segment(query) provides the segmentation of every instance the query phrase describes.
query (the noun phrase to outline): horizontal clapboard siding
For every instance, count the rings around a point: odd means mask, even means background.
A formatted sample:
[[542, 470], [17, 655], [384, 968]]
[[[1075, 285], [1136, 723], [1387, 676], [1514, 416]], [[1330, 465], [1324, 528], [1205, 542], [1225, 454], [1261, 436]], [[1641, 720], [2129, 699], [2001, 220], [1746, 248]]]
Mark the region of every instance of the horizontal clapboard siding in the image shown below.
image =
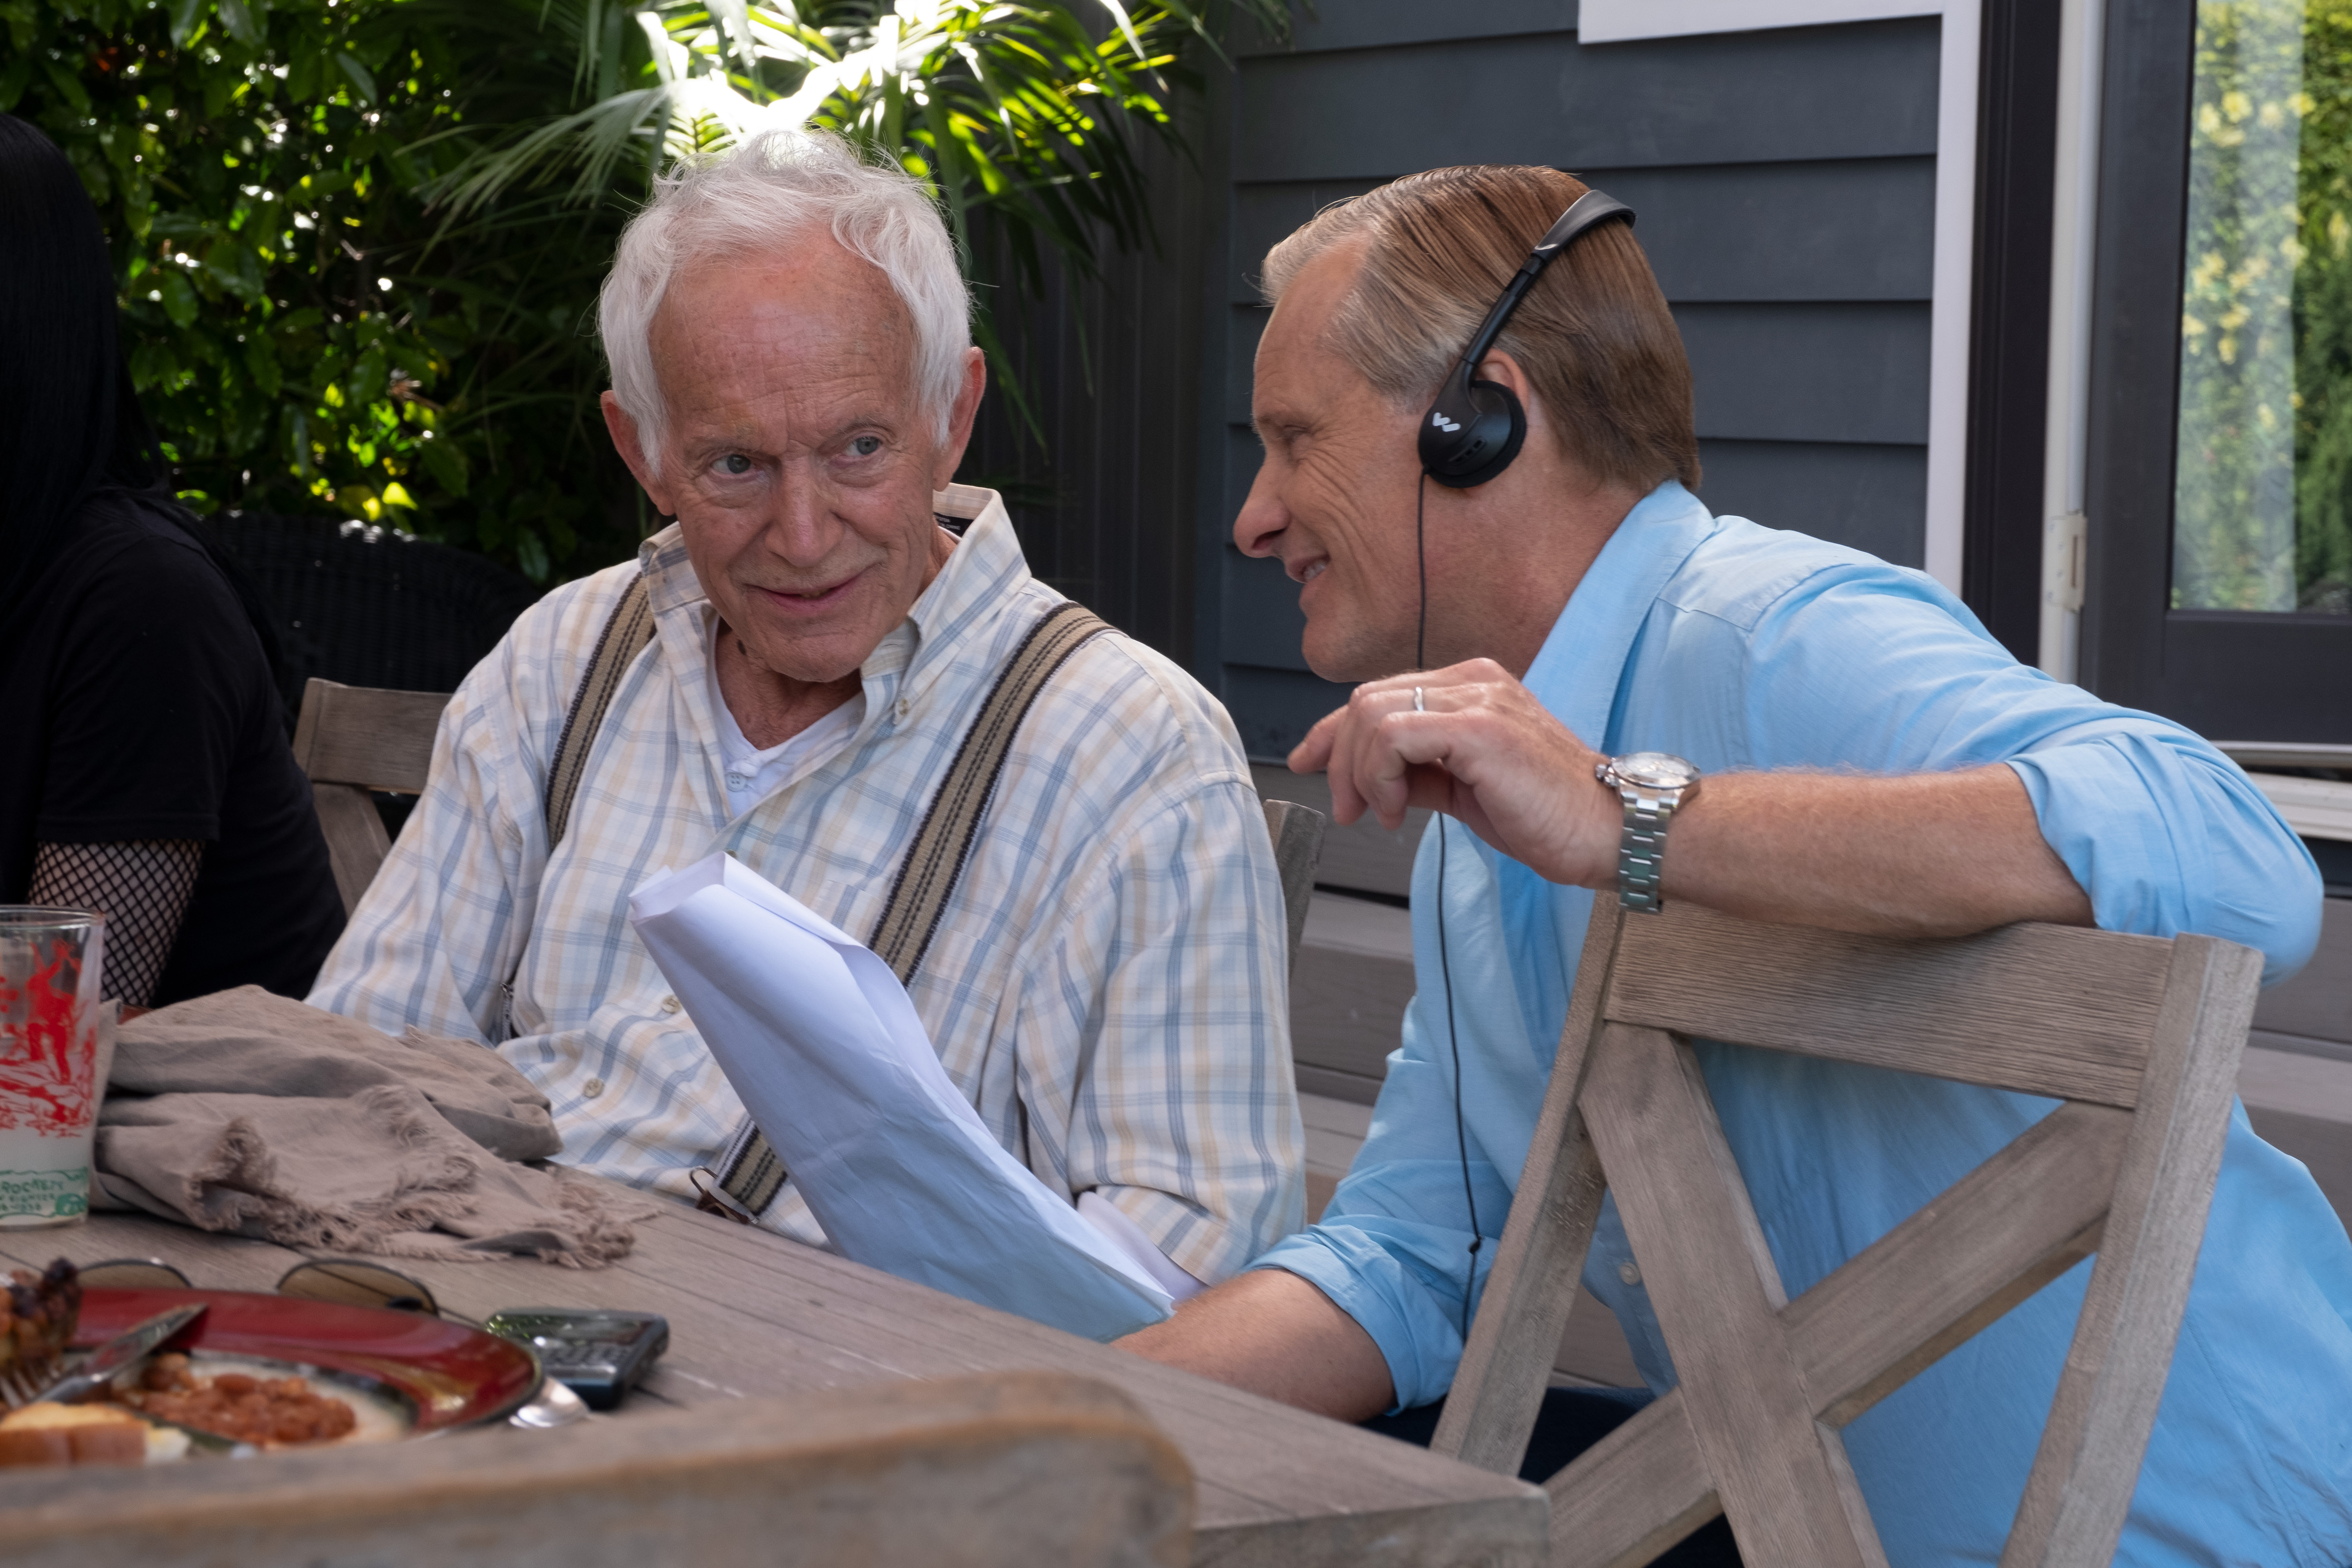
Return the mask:
[[1244, 47], [1214, 100], [1226, 207], [1213, 232], [1207, 353], [1196, 667], [1220, 688], [1253, 756], [1277, 758], [1346, 691], [1312, 675], [1300, 654], [1296, 591], [1274, 563], [1242, 558], [1229, 534], [1259, 463], [1248, 426], [1252, 361], [1265, 315], [1255, 285], [1265, 250], [1323, 206], [1413, 170], [1454, 163], [1528, 162], [1570, 169], [1637, 208], [1638, 232], [1681, 326], [1696, 374], [1705, 500], [1715, 509], [1855, 545], [1906, 565], [1923, 560], [1939, 23], [1927, 18], [1586, 47], [1577, 41], [1572, 4], [1534, 0], [1444, 8], [1358, 0], [1302, 20], [1291, 45]]

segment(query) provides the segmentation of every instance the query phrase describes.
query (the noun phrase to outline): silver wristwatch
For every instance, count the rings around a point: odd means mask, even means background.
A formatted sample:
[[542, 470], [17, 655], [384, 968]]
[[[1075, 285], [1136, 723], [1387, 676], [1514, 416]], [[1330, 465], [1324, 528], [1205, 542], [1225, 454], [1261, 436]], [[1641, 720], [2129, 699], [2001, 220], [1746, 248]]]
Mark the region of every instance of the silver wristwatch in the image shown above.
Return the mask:
[[1656, 913], [1663, 910], [1662, 884], [1663, 858], [1668, 827], [1675, 812], [1697, 795], [1701, 776], [1699, 770], [1686, 760], [1663, 752], [1639, 752], [1602, 761], [1594, 767], [1597, 779], [1618, 793], [1624, 815], [1619, 860], [1620, 906], [1628, 910]]

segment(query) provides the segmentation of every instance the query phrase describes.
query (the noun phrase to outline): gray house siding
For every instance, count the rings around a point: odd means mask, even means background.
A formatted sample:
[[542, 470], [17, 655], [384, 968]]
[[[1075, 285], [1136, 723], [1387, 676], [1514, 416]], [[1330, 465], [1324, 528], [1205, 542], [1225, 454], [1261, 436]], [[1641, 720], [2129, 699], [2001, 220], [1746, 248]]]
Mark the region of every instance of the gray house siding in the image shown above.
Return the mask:
[[1576, 40], [1572, 5], [1527, 0], [1450, 8], [1409, 7], [1381, 0], [1328, 0], [1286, 47], [1244, 48], [1210, 102], [1208, 271], [1193, 668], [1223, 694], [1253, 755], [1276, 758], [1345, 693], [1304, 668], [1294, 589], [1273, 563], [1248, 561], [1230, 545], [1230, 528], [1258, 466], [1248, 418], [1252, 354], [1265, 318], [1253, 277], [1267, 247], [1327, 203], [1419, 168], [1469, 162], [1544, 163], [1574, 172], [1637, 208], [1638, 232], [1681, 326], [1696, 377], [1696, 417], [1709, 506], [1843, 542], [1913, 566], [1923, 558], [1939, 23], [1929, 18], [1586, 47]]
[[[1202, 511], [1196, 420], [1202, 389], [1201, 311], [1207, 301], [1202, 177], [1193, 163], [1148, 140], [1137, 148], [1155, 193], [1156, 245], [1124, 253], [1106, 245], [1097, 276], [1070, 289], [1059, 264], [1047, 262], [1045, 298], [1033, 300], [1008, 288], [987, 301], [1031, 416], [1024, 420], [1001, 375], [982, 406], [959, 479], [1002, 489], [1032, 571], [1118, 626], [1188, 666], [1193, 662], [1196, 552], [1192, 536]], [[999, 243], [983, 231], [978, 245]]]

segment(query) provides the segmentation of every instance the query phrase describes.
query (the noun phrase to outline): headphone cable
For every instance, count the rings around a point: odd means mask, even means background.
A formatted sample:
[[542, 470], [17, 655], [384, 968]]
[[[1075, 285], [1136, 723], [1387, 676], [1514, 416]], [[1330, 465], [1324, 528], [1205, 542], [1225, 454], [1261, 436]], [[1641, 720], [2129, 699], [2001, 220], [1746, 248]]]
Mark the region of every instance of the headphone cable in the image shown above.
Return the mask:
[[[1461, 1336], [1466, 1346], [1471, 1322], [1471, 1300], [1475, 1289], [1476, 1258], [1483, 1246], [1467, 1154], [1465, 1120], [1462, 1096], [1462, 1064], [1450, 983], [1450, 954], [1446, 942], [1444, 893], [1447, 850], [1446, 816], [1441, 812], [1434, 820], [1440, 841], [1437, 889], [1436, 925], [1453, 1079], [1453, 1096], [1460, 1167], [1471, 1236], [1468, 1250], [1469, 1264], [1461, 1310]], [[1428, 602], [1424, 522], [1427, 474], [1424, 470], [1416, 491], [1416, 552], [1419, 588], [1415, 670], [1425, 670]]]

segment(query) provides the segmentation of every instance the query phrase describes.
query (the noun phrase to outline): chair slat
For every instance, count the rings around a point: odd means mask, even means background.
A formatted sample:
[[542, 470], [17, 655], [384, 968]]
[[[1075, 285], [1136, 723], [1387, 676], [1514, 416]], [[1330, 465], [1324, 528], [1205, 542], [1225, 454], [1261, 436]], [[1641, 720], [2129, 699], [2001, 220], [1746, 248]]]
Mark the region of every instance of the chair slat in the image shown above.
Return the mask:
[[205, 1563], [269, 1568], [407, 1563], [577, 1568], [649, 1563], [834, 1568], [838, 1564], [945, 1564], [979, 1568], [1090, 1563], [1177, 1568], [1193, 1560], [1194, 1480], [1184, 1457], [1129, 1396], [1101, 1382], [1038, 1371], [909, 1382], [639, 1414], [502, 1442], [505, 1433], [363, 1449], [329, 1446], [275, 1454], [262, 1465], [191, 1464], [121, 1471], [87, 1466], [54, 1471], [48, 1497], [10, 1510], [7, 1561], [33, 1568], [135, 1568]]
[[349, 687], [315, 679], [309, 682], [295, 740], [296, 759], [312, 781], [354, 784], [369, 789], [421, 794], [426, 783], [434, 736], [450, 694]]
[[1660, 917], [1628, 921], [1603, 1009], [1609, 1020], [2032, 1093], [2130, 1108], [2135, 1104], [2170, 957], [2170, 944], [2156, 939], [2029, 923], [1951, 941], [1911, 942], [1745, 921], [1683, 903]]
[[1723, 1511], [1691, 1432], [1680, 1388], [1662, 1395], [1545, 1483], [1552, 1500], [1550, 1533], [1552, 1568], [1639, 1568]]
[[1262, 804], [1285, 896], [1288, 965], [1295, 972], [1327, 822], [1323, 814], [1309, 806], [1285, 800], [1267, 798]]
[[353, 910], [389, 852], [390, 839], [370, 794], [357, 786], [331, 783], [312, 784], [314, 805], [330, 854], [331, 866], [347, 918]]
[[2003, 1568], [2088, 1568], [2108, 1563], [2116, 1548], [2169, 1368], [2220, 1167], [2240, 1063], [2263, 965], [2260, 952], [2207, 937], [2177, 937], [2137, 1116], [2122, 1154], [2105, 1232], [2055, 1398], [2001, 1563]]
[[2131, 1116], [2112, 1107], [2073, 1103], [2061, 1107], [1793, 1302], [1781, 1317], [1821, 1418], [1841, 1427], [2095, 1249]]
[[[1789, 1306], [1779, 1318], [1816, 1419], [1840, 1426], [2088, 1254], [2095, 1244], [2131, 1116], [2110, 1107], [2072, 1104], [2053, 1113]], [[1721, 1510], [1675, 1391], [1647, 1408], [1547, 1483], [1554, 1497], [1555, 1563], [1583, 1566], [1642, 1563]]]
[[1581, 1097], [1588, 1130], [1601, 1153], [1654, 1313], [1673, 1350], [1690, 1427], [1725, 1511], [1733, 1518], [1743, 1560], [1753, 1568], [1885, 1568], [1885, 1559], [1837, 1434], [1818, 1425], [1778, 1311], [1785, 1303], [1775, 1268], [1691, 1049], [1657, 1029], [1604, 1028]]
[[[1518, 1188], [1495, 1258], [1447, 1404], [1432, 1440], [1432, 1450], [1506, 1475], [1516, 1475], [1538, 1415], [1558, 1344], [1572, 1305], [1605, 1188], [1598, 1161], [1575, 1107], [1600, 1025], [1597, 986], [1580, 986], [1573, 995]], [[1596, 910], [1588, 926], [1579, 973], [1607, 973], [1623, 917], [1619, 912]]]

